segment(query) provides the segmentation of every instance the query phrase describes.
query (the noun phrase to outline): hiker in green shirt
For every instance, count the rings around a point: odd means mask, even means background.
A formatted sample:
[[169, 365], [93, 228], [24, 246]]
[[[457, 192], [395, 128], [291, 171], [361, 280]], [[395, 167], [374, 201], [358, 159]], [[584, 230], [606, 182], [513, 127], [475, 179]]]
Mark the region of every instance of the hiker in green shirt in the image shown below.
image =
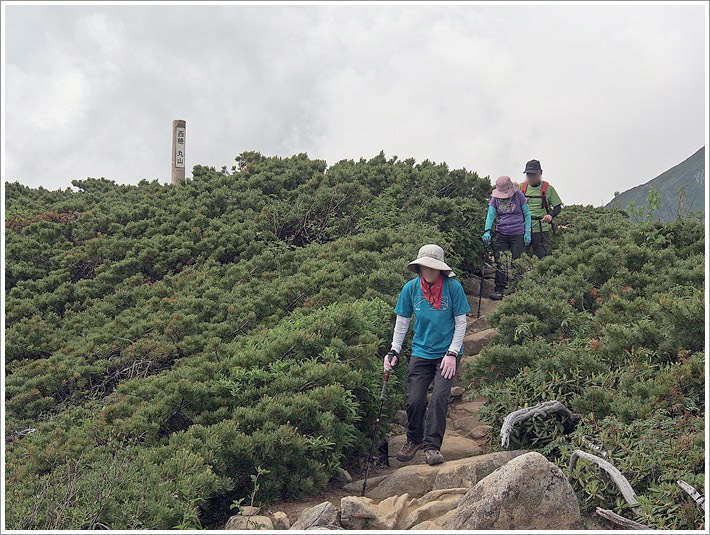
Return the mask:
[[532, 221], [532, 230], [531, 243], [526, 249], [526, 253], [532, 248], [537, 257], [541, 259], [549, 253], [549, 238], [552, 221], [560, 212], [562, 207], [562, 202], [554, 187], [547, 182], [542, 180], [542, 170], [539, 160], [531, 160], [526, 163], [525, 172], [527, 180], [520, 189], [527, 199]]

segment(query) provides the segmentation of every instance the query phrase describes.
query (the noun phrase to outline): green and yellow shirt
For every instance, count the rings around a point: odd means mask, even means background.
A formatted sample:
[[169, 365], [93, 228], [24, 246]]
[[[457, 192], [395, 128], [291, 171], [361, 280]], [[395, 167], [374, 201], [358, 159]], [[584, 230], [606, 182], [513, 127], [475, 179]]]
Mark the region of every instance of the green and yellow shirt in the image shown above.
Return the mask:
[[[525, 194], [527, 198], [532, 220], [532, 233], [550, 231], [550, 224], [536, 220], [547, 214], [543, 206], [541, 195], [542, 181], [539, 185], [535, 186], [528, 184]], [[553, 186], [548, 183], [548, 187], [546, 191], [546, 197], [549, 209], [551, 210], [556, 206], [562, 203], [561, 199]]]

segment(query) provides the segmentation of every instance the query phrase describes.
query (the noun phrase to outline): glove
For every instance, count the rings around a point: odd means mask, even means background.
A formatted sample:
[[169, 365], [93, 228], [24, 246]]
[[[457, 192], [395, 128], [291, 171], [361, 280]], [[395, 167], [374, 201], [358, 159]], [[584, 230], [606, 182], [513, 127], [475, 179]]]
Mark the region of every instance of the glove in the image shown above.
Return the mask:
[[483, 235], [482, 237], [482, 241], [487, 245], [490, 243], [491, 239], [491, 237], [490, 230], [486, 230]]
[[387, 372], [391, 371], [396, 365], [398, 361], [398, 354], [395, 350], [391, 350], [384, 358], [384, 371]]
[[524, 244], [526, 247], [530, 245], [531, 243], [531, 231], [525, 231], [524, 236]]
[[455, 375], [456, 371], [456, 357], [452, 355], [448, 354], [443, 358], [440, 366], [441, 374], [444, 379], [451, 379]]

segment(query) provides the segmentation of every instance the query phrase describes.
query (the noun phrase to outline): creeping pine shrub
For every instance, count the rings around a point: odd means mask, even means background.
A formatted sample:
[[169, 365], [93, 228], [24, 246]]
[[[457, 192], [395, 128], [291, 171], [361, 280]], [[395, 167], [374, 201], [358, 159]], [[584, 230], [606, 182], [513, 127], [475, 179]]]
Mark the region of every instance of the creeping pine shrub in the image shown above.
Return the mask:
[[681, 478], [700, 490], [704, 488], [704, 277], [704, 233], [697, 221], [645, 222], [635, 226], [617, 213], [606, 210], [576, 207], [564, 209], [559, 219], [566, 228], [551, 256], [534, 264], [522, 278], [515, 293], [507, 297], [490, 319], [500, 333], [494, 344], [485, 348], [469, 370], [469, 380], [481, 386], [488, 403], [480, 410], [481, 419], [493, 426], [496, 437], [507, 413], [556, 398], [581, 418], [574, 431], [565, 435], [565, 418], [529, 419], [517, 425], [510, 438], [510, 448], [536, 449], [551, 459], [571, 478], [584, 510], [592, 513], [595, 507], [611, 508], [620, 515], [636, 518], [613, 483], [597, 466], [580, 459], [573, 473], [569, 474], [569, 458], [575, 449], [600, 454], [589, 443], [596, 444], [631, 483], [641, 503], [641, 522], [657, 529], [701, 529], [704, 525], [702, 514], [675, 481]]
[[[413, 276], [405, 267], [424, 243], [437, 243], [447, 251], [448, 261], [461, 275], [476, 266], [482, 247], [479, 238], [491, 182], [467, 170], [450, 170], [446, 164], [384, 156], [326, 164], [302, 154], [282, 159], [245, 151], [230, 170], [198, 166], [180, 188], [143, 180], [133, 187], [104, 179], [75, 180], [76, 191], [51, 191], [7, 183], [7, 195], [6, 336], [8, 341], [5, 422], [9, 432], [31, 428], [37, 431], [7, 445], [7, 527], [29, 529], [156, 529], [217, 527], [231, 512], [228, 506], [254, 492], [252, 477], [262, 467], [257, 498], [264, 503], [322, 489], [340, 467], [357, 467], [369, 450], [382, 379], [381, 362], [394, 321], [393, 308], [401, 287]], [[392, 375], [383, 421], [404, 403], [403, 365]], [[101, 495], [113, 473], [119, 474], [114, 491]], [[126, 454], [126, 459], [112, 460], [103, 455], [112, 450]]]

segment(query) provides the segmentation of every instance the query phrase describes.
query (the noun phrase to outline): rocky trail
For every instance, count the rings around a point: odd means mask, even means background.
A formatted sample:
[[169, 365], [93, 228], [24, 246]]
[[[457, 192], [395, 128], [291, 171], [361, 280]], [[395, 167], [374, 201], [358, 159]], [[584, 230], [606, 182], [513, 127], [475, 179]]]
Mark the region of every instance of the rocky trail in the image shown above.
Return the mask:
[[[365, 469], [351, 475], [345, 471], [324, 491], [305, 500], [279, 503], [253, 510], [248, 525], [246, 516], [238, 515], [230, 517], [223, 529], [253, 529], [251, 522], [261, 523], [261, 529], [337, 530], [350, 529], [583, 529], [576, 496], [560, 470], [541, 455], [520, 450], [489, 453], [491, 428], [479, 421], [477, 414], [487, 401], [482, 395], [475, 396], [463, 379], [466, 368], [486, 344], [498, 334], [485, 319], [501, 304], [486, 297], [492, 286], [488, 275], [485, 280], [480, 319], [476, 317], [478, 305], [478, 280], [463, 281], [472, 311], [469, 315], [461, 365], [457, 373], [448, 412], [446, 431], [441, 450], [446, 462], [437, 466], [427, 466], [422, 449], [409, 463], [401, 463], [394, 456], [406, 439], [406, 412], [399, 410], [387, 433], [389, 465], [373, 465], [370, 469], [365, 497], [360, 497]], [[491, 478], [498, 479], [498, 489], [478, 488]], [[590, 519], [586, 519], [587, 529], [598, 528]], [[519, 509], [525, 509], [531, 517], [527, 518]], [[510, 499], [511, 491], [516, 496], [513, 504]], [[471, 494], [478, 491], [477, 501]]]

